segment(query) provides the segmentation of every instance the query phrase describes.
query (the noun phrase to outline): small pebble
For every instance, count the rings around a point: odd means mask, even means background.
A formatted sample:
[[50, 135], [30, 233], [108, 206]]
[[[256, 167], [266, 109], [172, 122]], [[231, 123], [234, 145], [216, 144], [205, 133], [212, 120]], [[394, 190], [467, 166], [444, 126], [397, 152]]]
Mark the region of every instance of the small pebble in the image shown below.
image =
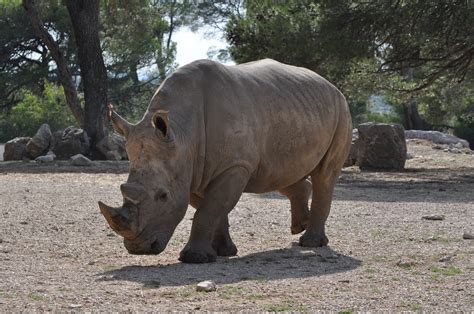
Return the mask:
[[83, 306], [82, 304], [71, 304], [70, 303], [69, 308], [79, 308]]
[[396, 265], [403, 268], [408, 268], [413, 266], [416, 265], [416, 262], [412, 260], [400, 259], [397, 263]]
[[454, 257], [447, 255], [449, 256], [444, 256], [439, 259], [439, 262], [448, 262], [452, 261], [452, 258]]
[[466, 232], [464, 232], [463, 237], [463, 239], [474, 239], [474, 235]]
[[208, 281], [204, 281], [197, 284], [196, 291], [200, 291], [209, 292], [216, 291], [217, 288], [215, 283], [212, 281], [206, 280]]
[[425, 216], [422, 216], [422, 219], [429, 220], [444, 220], [445, 218], [445, 216], [443, 215], [429, 215]]

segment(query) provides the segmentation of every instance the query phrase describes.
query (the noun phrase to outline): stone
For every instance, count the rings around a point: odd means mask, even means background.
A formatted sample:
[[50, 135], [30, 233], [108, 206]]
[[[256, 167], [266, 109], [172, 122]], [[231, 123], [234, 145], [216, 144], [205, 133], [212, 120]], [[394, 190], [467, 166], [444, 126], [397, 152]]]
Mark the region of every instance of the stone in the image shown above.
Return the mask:
[[[106, 136], [98, 142], [96, 146], [97, 150], [105, 156], [109, 160], [118, 160], [127, 159], [127, 154], [125, 148], [125, 144], [126, 140], [121, 136], [115, 133], [111, 133]], [[113, 158], [115, 159], [109, 159], [106, 154], [111, 151], [115, 151]], [[120, 159], [116, 159], [117, 153], [119, 157], [120, 155]]]
[[428, 140], [436, 144], [459, 145], [457, 148], [469, 148], [469, 144], [468, 141], [459, 138], [453, 135], [448, 134], [437, 131], [433, 131], [411, 130], [406, 130], [405, 135], [406, 139], [421, 139]]
[[57, 158], [65, 160], [70, 158], [75, 155], [80, 154], [85, 155], [89, 152], [90, 144], [90, 140], [85, 131], [79, 128], [73, 127], [69, 127], [64, 130], [55, 132], [53, 136], [52, 151], [56, 154]]
[[416, 265], [416, 262], [413, 260], [401, 258], [396, 264], [398, 266], [402, 268], [408, 268], [412, 267]]
[[118, 151], [114, 150], [110, 151], [108, 151], [105, 156], [106, 156], [107, 161], [108, 160], [114, 161], [118, 161], [122, 160], [122, 156]]
[[452, 262], [453, 256], [447, 255], [448, 256], [444, 256], [439, 259], [439, 262], [445, 262], [443, 263]]
[[358, 126], [358, 132], [359, 138], [357, 141], [357, 158], [356, 165], [363, 170], [403, 170], [405, 165], [407, 150], [403, 126], [396, 124], [374, 123], [365, 123]]
[[203, 281], [197, 284], [196, 291], [212, 292], [217, 290], [217, 288], [216, 284], [212, 281], [208, 281]]
[[471, 233], [464, 232], [463, 237], [463, 239], [467, 239], [465, 240], [470, 239], [468, 240], [474, 239], [474, 234], [469, 234]]
[[427, 220], [436, 220], [438, 221], [446, 219], [444, 215], [428, 215], [426, 216], [422, 216], [422, 219]]
[[27, 155], [26, 145], [29, 141], [31, 137], [17, 137], [5, 143], [3, 157], [4, 161], [21, 160], [28, 156]]
[[47, 151], [51, 143], [52, 135], [50, 128], [48, 124], [42, 124], [34, 136], [30, 139], [26, 145], [27, 152], [33, 159], [41, 155]]
[[54, 161], [55, 157], [55, 155], [48, 154], [46, 155], [40, 156], [36, 158], [35, 159], [36, 162], [50, 162]]
[[81, 154], [77, 154], [77, 155], [72, 156], [70, 160], [71, 160], [71, 164], [75, 166], [90, 166], [92, 165], [92, 161], [88, 158]]

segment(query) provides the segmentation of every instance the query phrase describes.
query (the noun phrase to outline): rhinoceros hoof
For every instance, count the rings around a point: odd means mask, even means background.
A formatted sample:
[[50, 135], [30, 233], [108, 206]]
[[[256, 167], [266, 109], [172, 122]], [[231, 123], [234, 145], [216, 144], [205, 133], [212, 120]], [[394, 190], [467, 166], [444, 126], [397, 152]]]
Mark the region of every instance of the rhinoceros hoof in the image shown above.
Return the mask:
[[299, 245], [305, 247], [318, 247], [327, 246], [328, 242], [329, 242], [327, 237], [323, 234], [317, 234], [310, 232], [306, 231], [304, 235], [300, 237], [299, 241]]
[[291, 232], [293, 235], [296, 234], [300, 233], [305, 230], [306, 230], [307, 226], [308, 226], [308, 222], [305, 222], [305, 223], [294, 225], [291, 226]]
[[213, 244], [213, 246], [216, 251], [218, 256], [233, 256], [237, 255], [237, 248], [234, 243], [230, 242], [231, 243], [225, 243], [220, 242]]
[[204, 251], [206, 250], [198, 250], [190, 248], [185, 248], [180, 254], [179, 260], [182, 262], [187, 263], [202, 263], [215, 262], [217, 254], [214, 250]]

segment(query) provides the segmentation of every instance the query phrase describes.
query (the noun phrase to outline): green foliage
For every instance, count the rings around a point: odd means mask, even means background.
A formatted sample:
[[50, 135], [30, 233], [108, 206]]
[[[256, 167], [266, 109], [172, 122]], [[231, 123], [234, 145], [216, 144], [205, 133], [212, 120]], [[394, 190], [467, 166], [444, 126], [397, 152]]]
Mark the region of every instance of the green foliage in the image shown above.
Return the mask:
[[16, 105], [12, 109], [7, 122], [3, 121], [4, 124], [9, 124], [12, 131], [16, 134], [3, 134], [3, 136], [11, 136], [7, 138], [0, 139], [0, 141], [4, 141], [10, 139], [15, 136], [33, 136], [42, 123], [48, 123], [53, 131], [59, 129], [64, 128], [71, 125], [75, 125], [75, 121], [66, 104], [64, 93], [62, 88], [50, 83], [45, 82], [44, 87], [44, 91], [41, 96], [37, 96], [30, 91], [25, 91], [23, 95], [23, 99]]
[[470, 143], [470, 148], [474, 150], [474, 114], [466, 114], [460, 116], [455, 124], [454, 130], [454, 134], [457, 136], [466, 140]]
[[[269, 57], [285, 63], [306, 67], [315, 71], [329, 79], [346, 95], [356, 125], [370, 118], [378, 121], [405, 122], [409, 127], [418, 116], [417, 108], [426, 125], [438, 129], [446, 125], [461, 124], [462, 133], [470, 133], [465, 122], [460, 122], [460, 117], [472, 111], [473, 102], [473, 65], [474, 49], [472, 40], [474, 11], [467, 7], [469, 2], [463, 1], [440, 2], [436, 1], [358, 1], [302, 0], [282, 1], [246, 1], [246, 15], [233, 14], [227, 25], [225, 34], [231, 46], [229, 52], [238, 63]], [[367, 114], [364, 110], [368, 96], [383, 94], [386, 100], [393, 105], [395, 112], [390, 116]], [[417, 104], [414, 111], [406, 110], [409, 104]]]

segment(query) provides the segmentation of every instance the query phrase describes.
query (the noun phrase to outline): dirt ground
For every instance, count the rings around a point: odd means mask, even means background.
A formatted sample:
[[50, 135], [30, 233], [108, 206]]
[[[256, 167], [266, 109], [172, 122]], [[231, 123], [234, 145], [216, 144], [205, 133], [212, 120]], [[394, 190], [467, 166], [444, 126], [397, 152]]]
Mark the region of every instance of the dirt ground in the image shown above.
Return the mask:
[[[127, 177], [127, 163], [97, 163], [93, 168], [72, 168], [64, 163], [37, 166], [33, 163], [0, 163], [0, 312], [40, 310], [45, 311], [188, 311], [199, 310], [222, 311], [306, 311], [325, 310], [349, 312], [375, 310], [446, 312], [445, 311], [474, 311], [474, 240], [463, 240], [463, 232], [474, 233], [474, 155], [453, 154], [432, 149], [428, 143], [411, 141], [408, 152], [414, 157], [407, 161], [407, 171], [393, 173], [361, 172], [355, 167], [345, 168], [335, 191], [333, 206], [327, 225], [330, 247], [325, 249], [300, 248], [295, 244], [299, 237], [290, 235], [289, 201], [278, 194], [253, 195], [245, 194], [231, 214], [231, 233], [239, 251], [238, 257], [220, 258], [215, 263], [195, 265], [179, 263], [177, 258], [188, 237], [194, 209], [190, 209], [164, 252], [156, 256], [134, 256], [127, 253], [119, 237], [112, 232], [99, 212], [97, 201], [101, 200], [113, 206], [121, 204], [119, 186]], [[203, 280], [214, 280], [218, 291], [208, 293], [195, 291], [196, 284]], [[446, 219], [439, 221], [423, 220], [424, 215], [444, 215]]]

